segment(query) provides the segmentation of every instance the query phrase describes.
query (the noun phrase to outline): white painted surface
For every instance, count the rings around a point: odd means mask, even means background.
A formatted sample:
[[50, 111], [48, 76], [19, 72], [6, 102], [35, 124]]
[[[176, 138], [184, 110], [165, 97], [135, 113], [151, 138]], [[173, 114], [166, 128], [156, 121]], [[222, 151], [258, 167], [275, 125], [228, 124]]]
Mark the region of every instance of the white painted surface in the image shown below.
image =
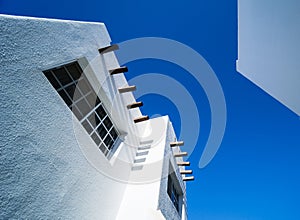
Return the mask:
[[[100, 56], [97, 49], [109, 45], [111, 40], [104, 25], [100, 23], [65, 21], [0, 15], [0, 37], [1, 41], [0, 54], [0, 80], [1, 84], [0, 91], [0, 152], [0, 196], [0, 219], [14, 218], [13, 219], [117, 219], [128, 219], [124, 211], [128, 205], [132, 209], [140, 207], [145, 211], [145, 219], [161, 219], [168, 215], [164, 215], [159, 210], [159, 201], [168, 201], [166, 191], [161, 188], [161, 175], [167, 168], [163, 162], [168, 148], [166, 135], [174, 135], [174, 131], [169, 129], [169, 119], [165, 117], [134, 126], [133, 119], [141, 115], [139, 109], [127, 110], [126, 105], [135, 101], [132, 93], [115, 95], [118, 88], [127, 84], [123, 73], [109, 78], [107, 70], [119, 66], [113, 52]], [[113, 122], [122, 135], [120, 144], [111, 159], [107, 160], [87, 134], [57, 93], [43, 75], [42, 71], [76, 59], [84, 69], [85, 73], [112, 116]], [[153, 165], [140, 171], [134, 172], [132, 168], [138, 158], [138, 147], [143, 138], [159, 139], [149, 154], [146, 161]], [[173, 205], [169, 203], [164, 205], [163, 211], [174, 213]], [[141, 194], [150, 195], [149, 199], [142, 200]], [[143, 219], [138, 214], [130, 219]], [[134, 195], [141, 200], [133, 200], [129, 199]], [[127, 184], [128, 181], [140, 184]]]
[[299, 72], [300, 66], [299, 58], [300, 42], [300, 2], [296, 0], [278, 1], [268, 0], [238, 0], [238, 53], [237, 70], [243, 75], [297, 114], [300, 115], [300, 76]]
[[[117, 219], [171, 219], [173, 220], [186, 219], [187, 215], [184, 205], [182, 204], [181, 216], [179, 215], [168, 196], [167, 191], [167, 186], [169, 170], [169, 164], [171, 163], [175, 169], [176, 175], [181, 186], [182, 191], [184, 192], [183, 199], [186, 200], [185, 189], [186, 187], [182, 180], [176, 165], [176, 162], [173, 156], [173, 152], [170, 146], [170, 142], [174, 141], [175, 135], [174, 131], [167, 115], [163, 117], [155, 118], [141, 124], [141, 126], [145, 126], [149, 128], [148, 132], [145, 132], [141, 142], [149, 142], [146, 144], [141, 144], [140, 147], [143, 148], [138, 150], [135, 162], [133, 168], [137, 168], [131, 172], [129, 180], [132, 183], [127, 185], [119, 211]], [[146, 154], [139, 155], [139, 153], [148, 152]], [[153, 141], [150, 144], [149, 141]]]

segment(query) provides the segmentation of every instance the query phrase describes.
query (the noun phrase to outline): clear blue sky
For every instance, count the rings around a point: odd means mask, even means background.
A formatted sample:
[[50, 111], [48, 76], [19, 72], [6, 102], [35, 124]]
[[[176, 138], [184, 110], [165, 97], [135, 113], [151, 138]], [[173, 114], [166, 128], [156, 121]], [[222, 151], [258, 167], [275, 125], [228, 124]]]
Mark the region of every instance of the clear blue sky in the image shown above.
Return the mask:
[[[178, 80], [189, 89], [201, 112], [201, 134], [196, 149], [190, 158], [196, 181], [188, 184], [188, 204], [189, 218], [193, 220], [202, 219], [300, 219], [299, 201], [300, 197], [300, 134], [300, 118], [235, 71], [235, 63], [237, 56], [237, 6], [236, 0], [223, 1], [219, 0], [161, 1], [156, 0], [148, 1], [137, 0], [131, 1], [116, 1], [86, 0], [82, 1], [60, 0], [45, 1], [37, 0], [0, 0], [0, 13], [66, 19], [90, 21], [100, 21], [106, 24], [114, 43], [134, 38], [151, 36], [170, 38], [181, 42], [193, 48], [207, 60], [216, 73], [223, 87], [227, 105], [228, 117], [226, 130], [222, 145], [213, 161], [203, 169], [198, 169], [198, 162], [209, 133], [210, 125], [210, 112], [208, 103], [204, 93], [199, 85], [195, 84], [191, 78], [173, 74], [183, 70], [169, 63], [151, 60], [138, 61], [129, 64], [130, 72], [126, 75], [129, 79], [144, 71], [166, 73]], [[147, 95], [143, 97], [145, 105], [142, 109], [143, 113], [150, 115], [158, 114], [162, 115], [169, 114], [178, 134], [180, 128], [179, 113], [171, 102], [158, 95]], [[152, 105], [160, 101], [161, 105]]]

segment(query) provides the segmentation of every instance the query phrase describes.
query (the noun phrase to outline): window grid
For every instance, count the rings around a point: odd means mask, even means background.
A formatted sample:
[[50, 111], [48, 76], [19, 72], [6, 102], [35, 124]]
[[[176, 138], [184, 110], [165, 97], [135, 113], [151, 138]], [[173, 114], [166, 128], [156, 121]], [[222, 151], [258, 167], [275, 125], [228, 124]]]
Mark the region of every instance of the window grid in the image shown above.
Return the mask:
[[118, 134], [109, 116], [106, 112], [104, 105], [94, 91], [87, 79], [82, 72], [80, 67], [77, 62], [73, 62], [64, 66], [45, 71], [44, 74], [74, 114], [101, 151], [107, 156], [112, 149], [115, 142], [118, 138]]

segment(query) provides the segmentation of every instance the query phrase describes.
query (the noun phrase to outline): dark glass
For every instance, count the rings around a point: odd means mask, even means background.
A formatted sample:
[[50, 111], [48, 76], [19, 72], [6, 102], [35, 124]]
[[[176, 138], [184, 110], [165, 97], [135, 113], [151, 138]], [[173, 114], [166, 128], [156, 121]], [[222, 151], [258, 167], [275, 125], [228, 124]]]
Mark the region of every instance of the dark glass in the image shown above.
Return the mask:
[[95, 107], [96, 99], [96, 94], [93, 92], [89, 93], [86, 97], [86, 98], [90, 106], [93, 108]]
[[85, 78], [83, 78], [78, 81], [78, 85], [80, 89], [84, 95], [91, 91], [92, 89], [91, 87]]
[[[76, 100], [74, 98], [74, 94], [76, 87], [76, 85], [74, 84], [72, 84], [67, 87], [65, 89], [69, 96], [72, 100]], [[77, 94], [77, 98], [78, 100], [78, 96]]]
[[73, 114], [77, 117], [78, 120], [81, 120], [83, 117], [81, 113], [76, 106], [73, 106], [72, 109]]
[[91, 125], [95, 128], [97, 126], [95, 113], [94, 112], [92, 113], [88, 116], [88, 119]]
[[63, 86], [68, 84], [72, 82], [72, 80], [66, 71], [63, 67], [61, 67], [57, 69], [53, 69], [52, 71], [56, 77], [62, 85]]
[[75, 63], [69, 64], [65, 66], [68, 71], [74, 80], [76, 80], [80, 78], [82, 71], [80, 67], [77, 63], [76, 61]]
[[86, 99], [83, 99], [79, 100], [76, 104], [76, 105], [81, 112], [84, 116], [88, 114], [92, 109], [85, 100]]
[[113, 128], [110, 132], [111, 135], [114, 140], [116, 140], [118, 136], [118, 135], [115, 129]]
[[108, 131], [112, 126], [112, 123], [109, 118], [110, 117], [106, 117], [104, 121], [104, 123]]
[[103, 145], [105, 144], [101, 144], [99, 148], [104, 154], [106, 156], [108, 153], [108, 149]]
[[179, 211], [179, 194], [178, 194], [173, 182], [172, 179], [171, 175], [169, 175], [168, 178], [168, 185], [167, 192], [169, 196], [177, 211]]
[[68, 106], [69, 108], [72, 103], [72, 100], [68, 97], [66, 92], [64, 91], [66, 90], [62, 90], [58, 92], [59, 94], [63, 99]]
[[91, 136], [94, 141], [96, 144], [97, 145], [99, 145], [101, 141], [100, 140], [100, 139], [96, 133], [94, 132]]
[[111, 137], [108, 135], [107, 136], [104, 141], [104, 142], [109, 150], [110, 148], [111, 150], [112, 144], [113, 146], [113, 141]]
[[51, 72], [52, 71], [44, 71], [44, 74], [49, 81], [56, 90], [59, 88], [60, 88], [60, 86], [58, 82], [55, 78]]
[[98, 128], [97, 127], [97, 131], [101, 138], [103, 139], [107, 133], [106, 129], [104, 128], [103, 124], [100, 124]]
[[87, 120], [84, 120], [82, 123], [83, 126], [89, 135], [91, 133], [93, 129]]
[[97, 113], [102, 120], [106, 115], [106, 113], [103, 107], [102, 106], [101, 104], [96, 110]]

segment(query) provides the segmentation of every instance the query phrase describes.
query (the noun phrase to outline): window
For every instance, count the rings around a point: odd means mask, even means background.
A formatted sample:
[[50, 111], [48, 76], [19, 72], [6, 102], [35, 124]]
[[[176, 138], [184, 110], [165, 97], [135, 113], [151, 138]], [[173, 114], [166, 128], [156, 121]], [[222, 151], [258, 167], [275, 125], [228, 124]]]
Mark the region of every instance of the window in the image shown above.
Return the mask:
[[93, 89], [78, 63], [77, 61], [63, 66], [44, 71], [43, 72], [46, 77], [61, 97], [65, 102], [93, 140], [106, 157], [112, 149], [114, 144], [118, 137], [118, 133], [108, 115], [101, 101]]
[[170, 174], [168, 177], [168, 187], [167, 191], [170, 198], [174, 206], [179, 213], [179, 199], [180, 197], [178, 192], [177, 191], [173, 182], [172, 176]]
[[169, 168], [170, 166], [170, 171], [168, 177], [168, 181], [167, 192], [169, 196], [169, 197], [177, 211], [180, 215], [181, 209], [182, 201], [182, 192], [180, 189], [180, 185], [172, 168], [172, 166], [170, 163]]

